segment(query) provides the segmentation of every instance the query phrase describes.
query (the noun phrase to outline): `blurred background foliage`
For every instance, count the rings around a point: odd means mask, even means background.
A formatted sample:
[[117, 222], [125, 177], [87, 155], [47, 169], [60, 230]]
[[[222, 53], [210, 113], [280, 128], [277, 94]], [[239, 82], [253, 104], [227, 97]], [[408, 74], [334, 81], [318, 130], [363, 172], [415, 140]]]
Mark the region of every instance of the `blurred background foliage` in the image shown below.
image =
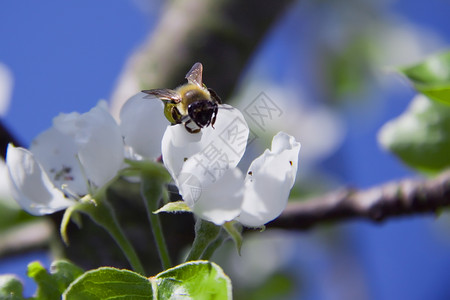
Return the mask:
[[[381, 148], [377, 140], [378, 132], [382, 145], [398, 155], [411, 167], [427, 171], [430, 160], [435, 174], [448, 165], [448, 151], [429, 139], [427, 128], [420, 132], [409, 127], [394, 127], [387, 133], [385, 123], [413, 109], [407, 108], [417, 91], [433, 97], [438, 86], [439, 95], [445, 94], [449, 71], [437, 76], [418, 77], [413, 66], [432, 54], [445, 50], [450, 38], [450, 22], [446, 13], [447, 3], [437, 0], [424, 3], [401, 0], [346, 0], [342, 1], [316, 0], [265, 2], [253, 0], [241, 2], [231, 0], [155, 1], [134, 0], [126, 2], [108, 1], [63, 4], [52, 1], [22, 4], [2, 3], [0, 27], [0, 110], [3, 124], [12, 132], [17, 144], [28, 145], [34, 136], [48, 127], [52, 118], [61, 112], [87, 111], [101, 98], [109, 98], [112, 113], [117, 116], [124, 101], [141, 89], [173, 88], [184, 82], [184, 76], [194, 62], [201, 61], [204, 66], [204, 82], [218, 93], [225, 102], [240, 107], [252, 129], [251, 142], [242, 165], [243, 170], [269, 144], [272, 136], [280, 130], [293, 134], [302, 144], [297, 184], [291, 194], [292, 201], [300, 201], [348, 185], [365, 188], [407, 176], [419, 176], [415, 171]], [[445, 275], [450, 265], [450, 241], [448, 237], [448, 217], [445, 213], [438, 219], [423, 216], [389, 221], [379, 226], [356, 221], [339, 224], [326, 224], [306, 232], [271, 230], [247, 233], [240, 257], [229, 242], [214, 258], [232, 278], [236, 299], [447, 299], [450, 295]], [[4, 173], [0, 214], [0, 273], [14, 272], [23, 276], [26, 264], [35, 257], [48, 266], [50, 258], [65, 255], [86, 269], [111, 264], [121, 267], [128, 266], [110, 238], [85, 218], [81, 229], [73, 225], [69, 230], [71, 246], [67, 248], [58, 240], [56, 230], [61, 216], [57, 213], [49, 218], [33, 218], [18, 210], [8, 195]], [[153, 274], [159, 270], [156, 252], [147, 252], [152, 240], [136, 189], [118, 182], [108, 193], [120, 213], [120, 220]], [[179, 260], [192, 239], [193, 221], [190, 215], [164, 216], [163, 223], [174, 260]], [[448, 124], [448, 114], [434, 102], [427, 102], [432, 116]], [[448, 142], [446, 127], [439, 127], [438, 135]], [[398, 66], [409, 66], [401, 70], [412, 83], [394, 72]], [[266, 118], [254, 113], [257, 106], [265, 112]], [[28, 294], [35, 289], [27, 282]], [[432, 150], [441, 149], [437, 157]], [[419, 85], [428, 80], [429, 86]]]

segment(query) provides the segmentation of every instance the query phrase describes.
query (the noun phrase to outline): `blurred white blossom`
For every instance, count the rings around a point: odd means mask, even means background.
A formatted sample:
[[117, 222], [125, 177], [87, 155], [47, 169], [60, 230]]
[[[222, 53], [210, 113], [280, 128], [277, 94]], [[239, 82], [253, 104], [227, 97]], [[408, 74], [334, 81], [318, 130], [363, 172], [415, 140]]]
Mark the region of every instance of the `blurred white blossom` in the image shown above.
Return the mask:
[[2, 117], [7, 113], [10, 103], [13, 85], [13, 77], [12, 73], [7, 66], [3, 64], [0, 61], [0, 117]]
[[120, 110], [120, 127], [127, 149], [127, 157], [131, 159], [157, 159], [161, 154], [161, 141], [166, 128], [169, 123], [164, 114], [163, 108], [163, 104], [158, 98], [148, 98], [150, 96], [141, 92], [128, 99]]
[[59, 210], [63, 210], [72, 205], [83, 196], [87, 194], [92, 194], [116, 176], [123, 163], [123, 142], [119, 127], [107, 110], [106, 103], [101, 102], [87, 113], [81, 114], [77, 113], [61, 114], [53, 119], [53, 126], [39, 135], [33, 142], [29, 150], [9, 144], [7, 152], [6, 163], [8, 167], [12, 192], [15, 199], [28, 213], [36, 215], [49, 214]]
[[[317, 104], [311, 105], [302, 93], [286, 87], [277, 86], [270, 82], [257, 81], [252, 81], [239, 93], [235, 99], [236, 106], [242, 110], [251, 130], [255, 136], [256, 139], [261, 138], [263, 139], [274, 135], [279, 131], [289, 132], [294, 136], [296, 140], [301, 140], [304, 147], [302, 147], [302, 155], [303, 167], [307, 167], [325, 158], [335, 151], [342, 141], [345, 134], [345, 127], [339, 115], [324, 105]], [[273, 114], [270, 115], [268, 110], [272, 109], [276, 106], [279, 112], [272, 110]], [[265, 96], [264, 103], [260, 103], [261, 92]], [[259, 106], [258, 110], [252, 108], [255, 106]], [[269, 106], [264, 109], [264, 105]]]

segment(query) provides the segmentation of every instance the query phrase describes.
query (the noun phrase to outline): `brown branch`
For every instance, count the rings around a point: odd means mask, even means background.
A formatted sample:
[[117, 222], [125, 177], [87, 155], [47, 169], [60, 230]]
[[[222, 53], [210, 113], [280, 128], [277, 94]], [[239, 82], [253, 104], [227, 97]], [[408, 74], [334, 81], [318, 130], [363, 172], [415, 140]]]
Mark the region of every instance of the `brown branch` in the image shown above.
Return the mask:
[[26, 223], [1, 232], [0, 237], [0, 257], [4, 257], [10, 255], [15, 255], [29, 251], [40, 249], [48, 249], [53, 232], [53, 227], [47, 218], [44, 218]]
[[291, 202], [280, 217], [269, 224], [268, 227], [273, 228], [304, 230], [322, 223], [333, 221], [342, 221], [352, 219], [366, 219], [377, 222], [393, 217], [429, 213], [433, 213], [442, 208], [450, 206], [450, 171], [446, 171], [436, 178], [427, 180], [417, 180], [407, 179], [389, 183], [366, 190], [360, 191], [349, 188], [341, 190], [303, 202]]

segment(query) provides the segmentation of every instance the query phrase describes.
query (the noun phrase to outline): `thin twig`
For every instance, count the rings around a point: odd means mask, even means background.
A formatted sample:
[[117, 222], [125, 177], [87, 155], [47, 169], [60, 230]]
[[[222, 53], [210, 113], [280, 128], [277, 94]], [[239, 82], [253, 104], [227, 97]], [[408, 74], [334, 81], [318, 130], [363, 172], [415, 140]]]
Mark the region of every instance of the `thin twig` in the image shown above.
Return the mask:
[[419, 180], [407, 179], [388, 183], [366, 190], [361, 191], [350, 188], [339, 190], [307, 201], [290, 203], [280, 217], [269, 224], [267, 227], [289, 229], [304, 230], [319, 224], [332, 221], [341, 221], [351, 219], [366, 219], [378, 222], [392, 217], [412, 215], [424, 213], [435, 213], [439, 210], [450, 205], [450, 171], [446, 171], [436, 178], [427, 180]]

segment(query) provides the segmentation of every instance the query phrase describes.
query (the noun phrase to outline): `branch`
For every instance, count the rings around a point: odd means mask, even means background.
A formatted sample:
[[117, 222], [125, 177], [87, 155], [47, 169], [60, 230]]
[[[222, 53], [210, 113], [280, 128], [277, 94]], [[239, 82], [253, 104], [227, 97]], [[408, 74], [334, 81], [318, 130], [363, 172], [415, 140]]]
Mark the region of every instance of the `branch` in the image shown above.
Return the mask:
[[278, 228], [304, 230], [324, 222], [354, 219], [366, 219], [377, 222], [393, 217], [429, 213], [435, 213], [442, 208], [450, 206], [450, 171], [446, 171], [436, 178], [427, 180], [417, 180], [407, 179], [382, 185], [366, 190], [360, 191], [349, 188], [341, 190], [303, 202], [290, 203], [280, 217], [268, 224], [268, 228]]
[[48, 249], [53, 233], [53, 227], [47, 218], [42, 218], [42, 219], [29, 222], [13, 228], [6, 231], [2, 231], [0, 235], [0, 257], [4, 257], [10, 255], [16, 255], [20, 253], [25, 253], [28, 251], [40, 249]]

